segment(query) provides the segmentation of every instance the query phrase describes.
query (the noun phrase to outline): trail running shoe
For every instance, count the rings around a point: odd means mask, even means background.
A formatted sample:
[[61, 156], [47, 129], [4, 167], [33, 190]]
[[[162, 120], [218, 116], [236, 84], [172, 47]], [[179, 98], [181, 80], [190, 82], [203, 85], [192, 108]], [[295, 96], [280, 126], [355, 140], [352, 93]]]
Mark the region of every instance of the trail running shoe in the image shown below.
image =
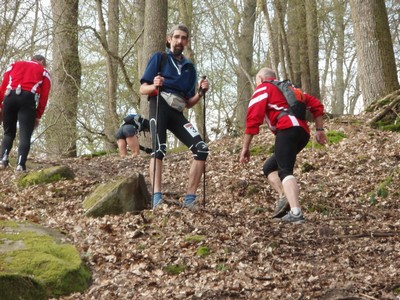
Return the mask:
[[22, 165], [18, 165], [16, 169], [17, 172], [22, 172], [26, 171], [26, 167], [25, 169]]
[[186, 199], [183, 203], [183, 207], [185, 207], [189, 209], [194, 209], [196, 207], [197, 203], [196, 199], [192, 201], [187, 201]]
[[295, 224], [301, 224], [305, 222], [305, 220], [303, 214], [301, 213], [298, 215], [294, 215], [290, 210], [286, 215], [281, 218], [281, 222], [282, 221]]
[[272, 218], [281, 218], [286, 215], [289, 210], [290, 212], [290, 206], [286, 197], [287, 196], [284, 196], [279, 199], [278, 199], [276, 203], [276, 207], [274, 212], [272, 216]]
[[152, 201], [152, 208], [154, 209], [162, 203], [162, 194], [161, 192], [158, 192], [154, 193]]
[[8, 164], [8, 161], [4, 160], [1, 160], [0, 163], [0, 169], [4, 169], [7, 168]]

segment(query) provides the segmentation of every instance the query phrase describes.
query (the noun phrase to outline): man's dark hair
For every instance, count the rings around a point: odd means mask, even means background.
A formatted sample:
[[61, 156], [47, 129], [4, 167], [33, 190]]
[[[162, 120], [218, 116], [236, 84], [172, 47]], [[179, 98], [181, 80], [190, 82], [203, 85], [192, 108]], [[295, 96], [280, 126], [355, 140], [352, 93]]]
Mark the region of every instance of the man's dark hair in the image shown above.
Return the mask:
[[44, 56], [37, 54], [38, 55], [34, 55], [31, 60], [33, 61], [40, 62], [42, 63], [45, 68], [46, 66], [46, 58]]
[[[172, 37], [174, 33], [176, 30], [180, 30], [186, 33], [188, 38], [189, 38], [189, 31], [188, 27], [184, 24], [176, 24], [178, 25], [174, 25], [169, 31], [167, 36]], [[170, 45], [167, 41], [166, 44], [167, 48], [170, 48]]]

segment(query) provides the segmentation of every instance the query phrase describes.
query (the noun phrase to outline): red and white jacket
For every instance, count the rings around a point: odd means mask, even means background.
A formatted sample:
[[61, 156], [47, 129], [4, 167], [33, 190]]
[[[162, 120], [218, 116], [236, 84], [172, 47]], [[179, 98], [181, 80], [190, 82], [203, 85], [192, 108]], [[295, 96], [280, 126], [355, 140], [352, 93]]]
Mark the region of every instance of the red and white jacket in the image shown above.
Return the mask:
[[6, 71], [3, 77], [3, 80], [0, 89], [0, 109], [2, 105], [5, 95], [7, 89], [15, 90], [20, 84], [22, 90], [30, 92], [39, 96], [36, 112], [36, 118], [40, 119], [44, 112], [47, 103], [51, 85], [51, 80], [49, 72], [40, 63], [33, 61], [17, 61], [10, 66]]
[[[245, 134], [257, 135], [259, 132], [259, 126], [265, 122], [273, 133], [276, 133], [277, 129], [281, 130], [296, 126], [301, 126], [310, 134], [310, 130], [307, 121], [299, 119], [291, 115], [286, 115], [282, 116], [278, 119], [279, 114], [286, 108], [290, 107], [284, 96], [280, 91], [279, 88], [268, 82], [264, 82], [257, 86], [253, 94], [247, 112], [246, 127]], [[304, 94], [307, 108], [312, 114], [314, 118], [324, 114], [324, 106], [318, 99], [308, 94]], [[276, 78], [272, 78], [268, 80], [273, 80]]]

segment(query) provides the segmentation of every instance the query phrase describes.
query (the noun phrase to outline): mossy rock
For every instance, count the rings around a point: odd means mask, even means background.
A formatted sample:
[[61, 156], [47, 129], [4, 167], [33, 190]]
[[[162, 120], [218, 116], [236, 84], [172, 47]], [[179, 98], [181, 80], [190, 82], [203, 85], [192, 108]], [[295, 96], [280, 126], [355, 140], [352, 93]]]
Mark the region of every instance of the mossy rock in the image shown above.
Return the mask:
[[28, 186], [49, 183], [54, 182], [63, 179], [72, 179], [76, 176], [69, 167], [65, 166], [56, 166], [38, 171], [33, 171], [24, 176], [18, 177], [18, 185], [22, 187], [26, 187]]
[[47, 299], [51, 297], [58, 297], [77, 292], [84, 292], [89, 286], [91, 275], [87, 266], [81, 261], [80, 254], [74, 246], [61, 242], [65, 237], [56, 231], [33, 224], [27, 223], [8, 222], [0, 221], [0, 287], [1, 295], [5, 299]]
[[83, 207], [86, 211], [85, 215], [92, 217], [101, 217], [105, 215], [114, 215], [123, 214], [127, 212], [134, 212], [138, 213], [148, 207], [150, 202], [150, 195], [147, 188], [143, 174], [136, 173], [128, 177], [117, 177], [107, 183], [99, 185], [83, 202]]
[[48, 296], [45, 287], [29, 276], [18, 275], [14, 274], [0, 274], [0, 292], [1, 294], [0, 299], [28, 299], [43, 300], [48, 299]]

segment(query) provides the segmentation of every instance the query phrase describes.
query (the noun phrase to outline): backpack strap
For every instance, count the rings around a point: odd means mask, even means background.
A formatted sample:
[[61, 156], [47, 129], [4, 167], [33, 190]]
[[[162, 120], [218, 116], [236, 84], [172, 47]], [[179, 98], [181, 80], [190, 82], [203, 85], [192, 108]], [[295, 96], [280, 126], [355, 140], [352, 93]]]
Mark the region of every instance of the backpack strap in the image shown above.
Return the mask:
[[167, 59], [167, 53], [165, 52], [161, 52], [161, 59], [160, 63], [158, 67], [158, 72], [156, 73], [161, 73], [161, 71], [163, 67], [166, 63]]
[[[265, 82], [271, 83], [272, 84], [278, 88], [280, 92], [284, 95], [285, 99], [287, 99], [286, 98], [279, 85], [282, 81], [276, 80], [266, 80]], [[277, 119], [278, 120], [282, 117], [290, 114], [289, 112], [289, 108], [286, 108], [281, 111], [278, 116]]]

